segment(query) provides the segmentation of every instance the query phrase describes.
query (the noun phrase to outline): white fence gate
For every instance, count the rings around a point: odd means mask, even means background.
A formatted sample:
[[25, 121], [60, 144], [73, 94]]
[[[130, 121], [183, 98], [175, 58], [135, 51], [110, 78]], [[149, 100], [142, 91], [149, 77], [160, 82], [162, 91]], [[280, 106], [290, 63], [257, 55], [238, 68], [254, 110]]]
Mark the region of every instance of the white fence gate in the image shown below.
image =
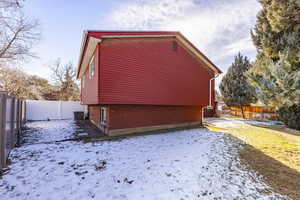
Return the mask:
[[86, 106], [82, 105], [81, 105], [79, 101], [52, 101], [30, 100], [26, 100], [26, 120], [43, 120], [64, 119], [73, 119], [73, 112], [77, 111], [81, 111], [86, 112], [87, 110]]

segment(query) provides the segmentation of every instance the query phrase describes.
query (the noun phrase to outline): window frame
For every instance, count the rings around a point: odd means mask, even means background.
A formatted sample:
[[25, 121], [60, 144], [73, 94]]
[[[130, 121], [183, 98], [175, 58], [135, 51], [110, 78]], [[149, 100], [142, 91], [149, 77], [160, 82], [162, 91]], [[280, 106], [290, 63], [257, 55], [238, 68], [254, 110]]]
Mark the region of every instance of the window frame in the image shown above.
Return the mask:
[[101, 107], [100, 110], [100, 124], [103, 125], [107, 125], [108, 119], [108, 108], [106, 107]]

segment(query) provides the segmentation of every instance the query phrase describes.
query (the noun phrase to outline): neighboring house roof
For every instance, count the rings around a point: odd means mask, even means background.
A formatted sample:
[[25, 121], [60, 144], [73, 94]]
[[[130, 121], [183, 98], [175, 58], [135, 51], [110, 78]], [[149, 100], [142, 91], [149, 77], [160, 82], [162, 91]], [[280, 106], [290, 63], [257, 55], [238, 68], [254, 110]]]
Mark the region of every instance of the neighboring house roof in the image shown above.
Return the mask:
[[78, 65], [77, 72], [77, 78], [81, 77], [85, 71], [88, 64], [90, 58], [93, 54], [96, 47], [98, 43], [105, 39], [114, 38], [119, 38], [117, 39], [126, 38], [137, 38], [141, 37], [145, 38], [147, 37], [151, 38], [160, 37], [158, 38], [167, 37], [174, 37], [177, 39], [185, 46], [194, 54], [198, 57], [216, 74], [222, 73], [222, 71], [217, 67], [199, 50], [186, 38], [179, 32], [165, 31], [106, 31], [88, 30], [83, 32], [84, 34], [81, 47]]

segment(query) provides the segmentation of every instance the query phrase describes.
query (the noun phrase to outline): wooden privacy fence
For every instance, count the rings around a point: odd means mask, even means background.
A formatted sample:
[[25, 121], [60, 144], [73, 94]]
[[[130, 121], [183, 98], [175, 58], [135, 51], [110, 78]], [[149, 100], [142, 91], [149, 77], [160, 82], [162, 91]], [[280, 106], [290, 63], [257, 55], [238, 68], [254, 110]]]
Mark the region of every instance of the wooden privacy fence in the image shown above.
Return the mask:
[[[277, 114], [275, 108], [270, 107], [258, 106], [243, 106], [243, 110], [244, 112], [245, 118], [249, 119], [258, 120], [276, 120], [278, 119]], [[242, 117], [242, 112], [240, 107], [224, 106], [222, 106], [221, 114], [227, 114]]]
[[8, 155], [12, 148], [16, 146], [20, 142], [21, 130], [25, 122], [25, 101], [8, 95], [6, 93], [0, 92], [0, 168], [5, 167]]

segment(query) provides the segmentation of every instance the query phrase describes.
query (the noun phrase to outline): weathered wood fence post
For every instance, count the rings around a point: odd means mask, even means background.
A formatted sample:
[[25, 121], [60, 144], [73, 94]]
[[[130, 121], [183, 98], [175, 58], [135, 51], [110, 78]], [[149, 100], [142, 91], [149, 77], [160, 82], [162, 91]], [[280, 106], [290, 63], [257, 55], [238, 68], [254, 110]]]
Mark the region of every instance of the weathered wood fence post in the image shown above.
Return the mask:
[[9, 149], [13, 148], [15, 145], [16, 140], [15, 131], [16, 131], [15, 126], [15, 113], [16, 115], [15, 108], [15, 97], [10, 97], [11, 99], [11, 105], [10, 109], [11, 107], [10, 114], [11, 112], [10, 121], [10, 132], [8, 138], [9, 136]]
[[7, 97], [5, 93], [0, 93], [0, 168], [5, 167], [6, 165], [6, 129], [6, 107]]
[[25, 122], [25, 101], [15, 97], [9, 96], [4, 92], [0, 92], [0, 169], [6, 166], [7, 156], [8, 158], [9, 153], [15, 146], [20, 144], [21, 138], [21, 131], [23, 126]]
[[17, 110], [16, 108], [16, 130], [17, 128], [16, 133], [16, 145], [18, 146], [20, 145], [20, 141], [21, 137], [20, 139], [21, 129], [21, 114], [22, 114], [21, 110], [22, 112], [21, 107], [22, 109], [21, 105], [22, 101], [20, 99], [16, 99], [16, 104], [17, 102], [16, 106]]

